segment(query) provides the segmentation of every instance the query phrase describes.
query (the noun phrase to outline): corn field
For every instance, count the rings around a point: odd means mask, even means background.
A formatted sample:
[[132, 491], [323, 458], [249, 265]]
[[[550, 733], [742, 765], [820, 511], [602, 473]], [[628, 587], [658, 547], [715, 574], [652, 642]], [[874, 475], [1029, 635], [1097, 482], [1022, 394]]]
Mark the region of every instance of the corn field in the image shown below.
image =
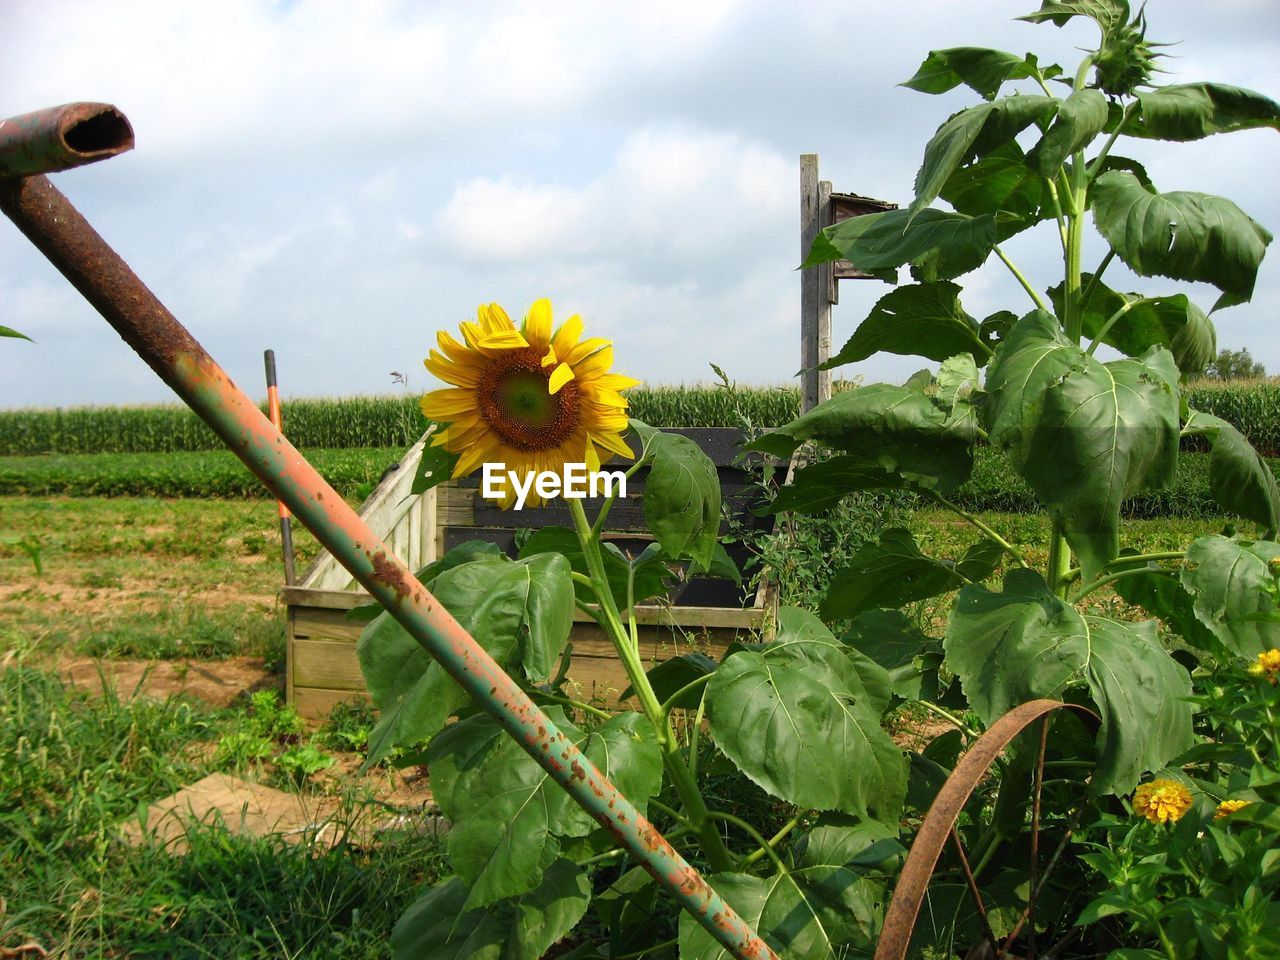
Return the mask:
[[[223, 449], [220, 441], [189, 409], [177, 406], [144, 406], [136, 407], [89, 407], [0, 411], [0, 456], [58, 453], [161, 453]], [[414, 395], [401, 395], [286, 400], [283, 406], [285, 433], [297, 447], [337, 449], [409, 446], [425, 427]], [[799, 393], [796, 387], [670, 386], [641, 388], [627, 392], [631, 415], [651, 425], [674, 427], [744, 426], [775, 427], [799, 415]], [[1190, 406], [1219, 416], [1241, 429], [1264, 455], [1280, 456], [1280, 384], [1267, 381], [1236, 384], [1195, 384], [1187, 391]]]

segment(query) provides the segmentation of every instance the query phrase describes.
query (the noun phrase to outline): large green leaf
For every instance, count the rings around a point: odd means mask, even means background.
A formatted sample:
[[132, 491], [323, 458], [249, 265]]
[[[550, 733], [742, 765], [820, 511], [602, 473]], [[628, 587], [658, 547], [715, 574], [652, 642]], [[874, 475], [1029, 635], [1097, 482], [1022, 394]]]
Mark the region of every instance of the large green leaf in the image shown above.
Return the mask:
[[983, 408], [983, 420], [991, 443], [1009, 451], [1020, 469], [1027, 462], [1036, 426], [1042, 414], [1046, 391], [1083, 362], [1082, 353], [1062, 333], [1056, 318], [1047, 312], [1037, 310], [1021, 318], [1005, 332], [988, 367], [985, 388], [987, 395]]
[[1135, 93], [1136, 105], [1124, 129], [1125, 134], [1136, 137], [1180, 141], [1192, 141], [1216, 134], [1261, 127], [1280, 129], [1280, 104], [1260, 93], [1227, 84], [1199, 83], [1172, 85]]
[[[544, 681], [555, 667], [571, 630], [574, 596], [569, 564], [561, 555], [544, 554], [520, 562], [486, 558], [462, 564], [439, 573], [431, 587], [435, 597], [505, 670], [516, 666], [532, 682]], [[369, 739], [370, 761], [375, 761], [393, 747], [413, 745], [437, 734], [451, 714], [468, 701], [468, 697], [426, 650], [385, 612], [367, 625], [356, 647], [365, 681], [381, 716]]]
[[930, 258], [937, 279], [951, 279], [973, 270], [984, 263], [997, 241], [996, 218], [992, 215], [971, 216], [931, 209], [922, 210], [914, 217], [906, 210], [899, 209], [849, 218], [823, 230], [816, 238], [803, 268], [846, 258], [858, 269], [889, 282], [897, 282], [897, 267]]
[[969, 164], [958, 168], [943, 186], [939, 196], [960, 213], [973, 217], [1001, 214], [996, 223], [996, 241], [1001, 242], [1038, 222], [1054, 216], [1050, 195], [1044, 179], [1028, 166], [1023, 150], [1015, 140]]
[[993, 49], [974, 47], [958, 47], [931, 51], [913, 77], [899, 85], [930, 94], [944, 93], [963, 83], [988, 100], [993, 99], [1004, 81], [1034, 76], [1036, 66], [1035, 57], [1024, 57]]
[[1267, 538], [1273, 538], [1280, 527], [1280, 490], [1270, 467], [1241, 432], [1225, 420], [1192, 409], [1183, 432], [1190, 435], [1203, 435], [1209, 437], [1212, 444], [1209, 469], [1209, 488], [1214, 497], [1226, 511], [1253, 521], [1265, 529]]
[[979, 337], [977, 322], [964, 311], [959, 302], [960, 286], [948, 281], [900, 286], [880, 299], [837, 355], [822, 365], [821, 369], [828, 369], [867, 358], [879, 352], [921, 356], [940, 361], [961, 353], [970, 353], [983, 358], [991, 352]]
[[[444, 446], [438, 446], [429, 441], [423, 449], [411, 490], [412, 494], [420, 494], [450, 479], [461, 453], [447, 451]], [[427, 420], [425, 430], [434, 427], [438, 430], [445, 425]]]
[[1187, 550], [1188, 565], [1182, 573], [1182, 584], [1194, 598], [1194, 609], [1198, 618], [1227, 648], [1240, 656], [1251, 659], [1264, 651], [1280, 647], [1280, 620], [1270, 620], [1270, 616], [1280, 613], [1271, 596], [1264, 588], [1276, 579], [1269, 566], [1280, 556], [1280, 544], [1269, 541], [1239, 541], [1220, 536], [1211, 536], [1197, 539]]
[[1098, 737], [1099, 758], [1092, 782], [1097, 789], [1118, 794], [1132, 790], [1143, 771], [1158, 768], [1191, 745], [1190, 679], [1159, 643], [1153, 623], [1122, 623], [1083, 615], [1054, 595], [1036, 572], [1018, 568], [1008, 574], [1000, 594], [978, 586], [962, 588], [943, 639], [949, 667], [958, 675], [971, 706], [988, 725], [1021, 702], [1040, 697], [1060, 698], [1068, 687], [1086, 685], [1104, 720]]
[[1074, 17], [1083, 16], [1094, 20], [1106, 32], [1126, 24], [1129, 19], [1129, 8], [1127, 0], [1042, 0], [1041, 8], [1037, 11], [1016, 19], [1037, 23], [1047, 21], [1051, 22], [1056, 26], [1061, 27]]
[[537, 960], [573, 929], [584, 914], [590, 901], [591, 886], [588, 874], [569, 860], [559, 859], [546, 870], [539, 885], [531, 891], [480, 909], [467, 910], [468, 888], [457, 876], [427, 889], [399, 919], [391, 935], [392, 960]]
[[924, 160], [915, 180], [915, 197], [908, 209], [908, 220], [918, 216], [938, 196], [956, 170], [975, 157], [979, 157], [1010, 142], [1020, 132], [1034, 123], [1044, 123], [1054, 116], [1061, 102], [1051, 97], [1036, 95], [1018, 95], [976, 105], [954, 115], [940, 126], [925, 148]]
[[1224, 293], [1218, 305], [1246, 302], [1252, 295], [1258, 267], [1273, 236], [1228, 199], [1196, 192], [1159, 193], [1145, 187], [1134, 175], [1123, 171], [1111, 171], [1098, 177], [1092, 189], [1095, 225], [1117, 254], [1134, 271], [1143, 276], [1162, 276], [1179, 280], [1209, 282]]
[[891, 696], [888, 672], [867, 657], [835, 639], [816, 616], [793, 608], [780, 610], [778, 639], [762, 649], [738, 651], [725, 659], [709, 683], [706, 698], [712, 733], [718, 746], [743, 773], [773, 795], [803, 807], [843, 811], [896, 823], [905, 789], [906, 766], [903, 755], [880, 726], [880, 717]]
[[1083, 149], [1105, 127], [1108, 116], [1107, 100], [1101, 91], [1087, 88], [1075, 91], [1060, 103], [1056, 117], [1050, 127], [1027, 155], [1028, 163], [1043, 177], [1053, 177], [1067, 158], [1077, 151]]
[[661, 431], [633, 419], [630, 424], [642, 438], [645, 458], [650, 468], [644, 491], [644, 515], [650, 530], [668, 556], [677, 559], [688, 557], [702, 570], [710, 567], [719, 535], [721, 492], [716, 466], [691, 438]]
[[963, 581], [953, 564], [927, 557], [921, 553], [911, 533], [904, 528], [889, 528], [881, 533], [877, 541], [860, 549], [834, 574], [821, 606], [822, 615], [829, 620], [849, 619], [869, 610], [895, 608], [907, 603], [929, 598], [960, 586]]
[[[823, 960], [844, 955], [843, 945], [851, 944], [868, 949], [878, 925], [880, 910], [876, 895], [879, 886], [861, 880], [857, 872], [842, 866], [823, 866], [796, 869], [764, 878], [738, 873], [713, 874], [709, 879], [712, 886], [779, 956], [791, 960]], [[732, 956], [687, 912], [682, 912], [679, 922], [679, 960], [728, 960]]]
[[853, 456], [839, 456], [807, 465], [796, 472], [790, 484], [782, 488], [768, 506], [770, 512], [820, 513], [829, 509], [850, 493], [857, 491], [909, 486], [899, 474], [888, 472], [878, 464]]
[[[432, 741], [428, 754], [434, 797], [453, 825], [449, 835], [449, 852], [456, 871], [471, 884], [466, 907], [481, 907], [535, 888], [540, 882], [544, 868], [558, 856], [561, 837], [584, 837], [596, 824], [542, 768], [488, 714], [476, 714], [448, 727]], [[650, 725], [637, 713], [623, 713], [586, 733], [572, 725], [558, 706], [545, 711], [566, 739], [572, 742], [641, 810], [661, 786], [661, 755]]]
[[878, 466], [883, 472], [901, 477], [901, 482], [945, 493], [965, 482], [972, 468], [972, 446], [976, 433], [975, 424], [953, 418], [951, 412], [921, 391], [911, 387], [875, 384], [840, 393], [797, 419], [747, 445], [751, 448], [786, 458], [805, 441], [813, 440], [842, 451], [864, 464]]
[[1222, 648], [1212, 633], [1197, 617], [1194, 610], [1194, 597], [1181, 585], [1179, 571], [1146, 562], [1124, 563], [1122, 558], [1107, 568], [1109, 572], [1144, 570], [1149, 572], [1131, 574], [1114, 580], [1111, 588], [1127, 603], [1139, 606], [1168, 625], [1187, 643], [1198, 649], [1216, 652]]
[[1124, 498], [1170, 482], [1176, 461], [1179, 438], [1177, 372], [1171, 353], [1157, 346], [1140, 358], [1101, 363], [1064, 339], [1053, 318], [1038, 311], [1023, 318], [997, 350], [988, 377], [988, 428], [991, 441], [1011, 451], [1021, 473], [1058, 523], [1079, 557], [1086, 578], [1090, 579], [1119, 552], [1119, 510]]
[[[1091, 288], [1089, 299], [1082, 305], [1084, 334], [1092, 338], [1103, 332], [1103, 342], [1132, 357], [1140, 356], [1153, 346], [1164, 346], [1170, 350], [1179, 369], [1185, 375], [1199, 374], [1217, 355], [1216, 332], [1212, 320], [1183, 294], [1150, 298], [1135, 293], [1121, 294], [1110, 289], [1087, 273], [1081, 278], [1084, 285]], [[1063, 294], [1065, 284], [1059, 284], [1048, 291], [1055, 310], [1062, 315], [1065, 308]], [[1147, 300], [1129, 309], [1116, 323], [1106, 328], [1107, 321], [1128, 303], [1140, 300]]]

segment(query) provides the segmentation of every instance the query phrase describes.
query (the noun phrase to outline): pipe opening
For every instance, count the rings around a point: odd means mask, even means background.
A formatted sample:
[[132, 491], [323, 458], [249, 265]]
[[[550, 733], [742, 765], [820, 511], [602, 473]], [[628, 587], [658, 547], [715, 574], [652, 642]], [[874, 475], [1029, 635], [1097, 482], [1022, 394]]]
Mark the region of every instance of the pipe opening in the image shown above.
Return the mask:
[[70, 125], [63, 133], [63, 140], [70, 149], [80, 154], [89, 155], [110, 151], [118, 151], [131, 148], [133, 144], [133, 132], [126, 118], [116, 110], [108, 110]]

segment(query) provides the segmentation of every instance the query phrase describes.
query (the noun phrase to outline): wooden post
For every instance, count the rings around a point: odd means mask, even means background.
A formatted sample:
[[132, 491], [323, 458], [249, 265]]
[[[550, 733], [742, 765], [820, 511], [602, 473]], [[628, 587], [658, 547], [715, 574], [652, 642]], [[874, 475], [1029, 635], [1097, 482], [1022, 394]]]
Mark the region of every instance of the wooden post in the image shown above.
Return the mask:
[[[831, 356], [831, 307], [834, 282], [830, 264], [806, 269], [801, 272], [801, 359], [802, 377], [801, 410], [806, 411], [831, 397], [831, 376], [829, 371], [822, 371], [817, 368]], [[823, 227], [831, 223], [831, 183], [818, 180], [818, 154], [803, 154], [801, 158], [801, 260], [807, 257], [813, 242]]]

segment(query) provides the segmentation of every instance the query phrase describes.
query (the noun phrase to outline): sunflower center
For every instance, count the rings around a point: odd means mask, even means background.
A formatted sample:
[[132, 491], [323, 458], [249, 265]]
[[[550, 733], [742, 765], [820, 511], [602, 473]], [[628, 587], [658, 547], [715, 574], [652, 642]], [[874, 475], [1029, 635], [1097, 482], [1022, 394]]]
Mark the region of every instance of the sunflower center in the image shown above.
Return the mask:
[[548, 382], [554, 366], [543, 367], [541, 361], [544, 351], [529, 347], [505, 352], [489, 364], [476, 388], [479, 411], [483, 419], [505, 444], [522, 452], [538, 452], [557, 448], [571, 436], [581, 421], [578, 387], [575, 381], [566, 382], [555, 395], [551, 395]]

